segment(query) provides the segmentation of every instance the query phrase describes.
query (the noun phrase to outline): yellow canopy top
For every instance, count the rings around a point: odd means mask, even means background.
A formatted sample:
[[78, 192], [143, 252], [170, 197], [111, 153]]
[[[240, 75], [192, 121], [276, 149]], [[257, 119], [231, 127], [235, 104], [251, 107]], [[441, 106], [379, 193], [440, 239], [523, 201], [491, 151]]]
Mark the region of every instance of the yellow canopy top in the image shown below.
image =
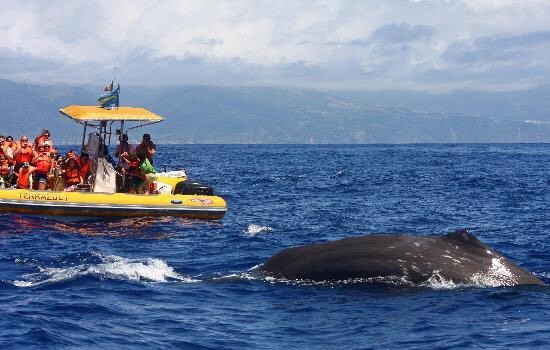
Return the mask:
[[164, 120], [164, 118], [143, 108], [125, 107], [120, 107], [117, 109], [107, 109], [97, 106], [84, 106], [73, 105], [60, 109], [59, 112], [78, 122], [93, 121], [142, 121], [159, 122]]

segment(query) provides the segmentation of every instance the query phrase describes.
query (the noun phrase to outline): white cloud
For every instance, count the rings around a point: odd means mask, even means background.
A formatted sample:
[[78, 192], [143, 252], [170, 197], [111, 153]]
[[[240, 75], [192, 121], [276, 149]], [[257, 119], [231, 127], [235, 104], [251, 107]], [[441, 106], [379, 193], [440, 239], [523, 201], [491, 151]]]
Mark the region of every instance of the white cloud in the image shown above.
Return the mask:
[[[0, 77], [35, 82], [98, 83], [113, 76], [113, 67], [118, 67], [118, 76], [126, 84], [264, 84], [343, 88], [403, 88], [437, 90], [469, 87], [493, 89], [509, 89], [550, 83], [549, 44], [543, 39], [550, 31], [550, 1], [539, 0], [525, 1], [514, 0], [412, 1], [401, 0], [379, 1], [344, 0], [336, 1], [164, 1], [139, 0], [82, 2], [8, 1], [0, 18]], [[483, 48], [489, 43], [491, 53]]]

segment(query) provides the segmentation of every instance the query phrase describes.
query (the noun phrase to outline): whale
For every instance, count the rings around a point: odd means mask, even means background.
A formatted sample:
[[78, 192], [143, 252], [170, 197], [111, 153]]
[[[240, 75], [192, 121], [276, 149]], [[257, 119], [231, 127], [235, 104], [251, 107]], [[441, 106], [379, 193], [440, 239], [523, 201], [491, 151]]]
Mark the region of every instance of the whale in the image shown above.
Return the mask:
[[425, 236], [401, 234], [373, 234], [346, 238], [330, 242], [313, 244], [285, 249], [277, 253], [267, 260], [259, 269], [270, 276], [287, 279], [319, 281], [341, 281], [357, 279], [376, 282], [397, 281], [419, 285], [435, 281], [477, 286], [489, 286], [544, 285], [543, 281], [485, 244], [467, 230], [460, 230], [437, 236]]

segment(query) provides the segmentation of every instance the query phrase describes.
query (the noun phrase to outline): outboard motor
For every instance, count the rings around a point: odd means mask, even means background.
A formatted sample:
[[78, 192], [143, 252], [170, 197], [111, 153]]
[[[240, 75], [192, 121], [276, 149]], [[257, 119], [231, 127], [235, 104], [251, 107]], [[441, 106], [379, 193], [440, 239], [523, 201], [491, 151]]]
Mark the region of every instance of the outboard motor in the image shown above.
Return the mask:
[[178, 195], [213, 195], [213, 188], [205, 184], [199, 182], [187, 180], [183, 181], [177, 183], [174, 190], [173, 194]]

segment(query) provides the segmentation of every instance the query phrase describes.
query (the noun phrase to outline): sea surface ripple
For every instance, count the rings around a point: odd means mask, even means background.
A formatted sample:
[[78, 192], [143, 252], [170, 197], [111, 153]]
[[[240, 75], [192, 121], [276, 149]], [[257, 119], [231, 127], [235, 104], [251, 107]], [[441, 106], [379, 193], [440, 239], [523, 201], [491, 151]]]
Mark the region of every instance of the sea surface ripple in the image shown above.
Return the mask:
[[191, 178], [207, 182], [227, 200], [229, 211], [222, 221], [200, 221], [172, 218], [115, 219], [102, 221], [74, 222], [0, 213], [0, 349], [82, 348], [87, 349], [182, 349], [320, 349], [547, 348], [550, 343], [550, 287], [503, 287], [450, 285], [436, 282], [418, 287], [361, 283], [304, 283], [263, 278], [254, 270], [278, 250], [293, 246], [379, 232], [433, 235], [464, 228], [550, 284], [550, 190], [550, 146], [546, 144], [475, 145], [184, 145], [159, 146], [156, 166], [174, 169], [184, 166]]

